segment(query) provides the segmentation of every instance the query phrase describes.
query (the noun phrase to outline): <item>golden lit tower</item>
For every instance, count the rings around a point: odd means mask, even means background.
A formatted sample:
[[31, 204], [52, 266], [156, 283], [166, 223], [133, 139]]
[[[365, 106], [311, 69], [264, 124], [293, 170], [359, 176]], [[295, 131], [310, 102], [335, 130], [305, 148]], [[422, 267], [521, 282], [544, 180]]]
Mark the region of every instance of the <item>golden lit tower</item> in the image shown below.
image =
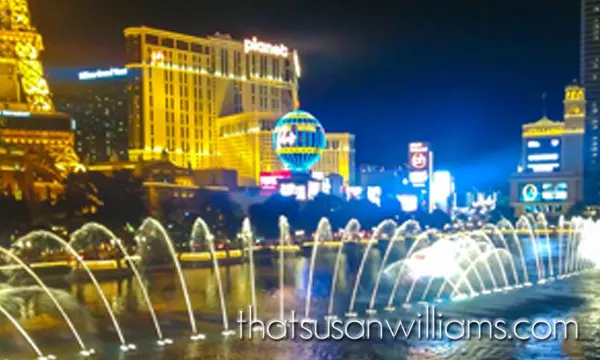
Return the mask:
[[586, 102], [585, 89], [574, 81], [574, 82], [565, 88], [564, 111], [564, 117], [563, 154], [563, 170], [573, 172], [583, 177], [584, 167], [584, 136], [586, 128], [585, 120], [586, 118]]
[[545, 117], [534, 123], [523, 125], [522, 139], [523, 140], [521, 166], [518, 172], [511, 177], [511, 204], [515, 208], [517, 216], [529, 212], [543, 212], [557, 215], [567, 213], [571, 207], [583, 201], [584, 179], [584, 144], [586, 109], [586, 89], [574, 82], [565, 88], [563, 121], [552, 121]]
[[[0, 143], [0, 157], [13, 166], [1, 166], [0, 175], [3, 185], [13, 187], [13, 194], [22, 193], [25, 198], [46, 198], [62, 191], [62, 181], [69, 173], [84, 169], [74, 151], [74, 122], [68, 115], [55, 112], [47, 81], [44, 76], [40, 55], [43, 48], [42, 37], [31, 24], [27, 0], [0, 0]], [[17, 181], [21, 178], [30, 179], [26, 181]]]
[[42, 65], [39, 56], [43, 48], [42, 37], [31, 24], [28, 5], [26, 0], [0, 0], [0, 99], [4, 102], [5, 106], [14, 109], [41, 112], [50, 112], [54, 110], [47, 81], [44, 77]]

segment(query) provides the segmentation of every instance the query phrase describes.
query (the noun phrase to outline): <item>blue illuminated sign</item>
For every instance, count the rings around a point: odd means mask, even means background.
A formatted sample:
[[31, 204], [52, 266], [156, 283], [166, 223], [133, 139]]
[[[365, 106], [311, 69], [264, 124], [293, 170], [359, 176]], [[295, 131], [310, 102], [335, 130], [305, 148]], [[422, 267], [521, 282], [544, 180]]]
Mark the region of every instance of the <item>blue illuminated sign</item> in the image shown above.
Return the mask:
[[30, 117], [31, 115], [31, 113], [30, 112], [22, 111], [4, 110], [0, 110], [0, 116], [13, 117]]
[[526, 148], [525, 152], [526, 158], [526, 171], [529, 172], [541, 173], [548, 172], [555, 172], [560, 171], [561, 163], [561, 138], [538, 138], [529, 140], [526, 143]]
[[542, 183], [532, 183], [522, 184], [519, 190], [521, 202], [529, 203], [540, 202], [562, 202], [567, 200], [568, 196], [568, 186], [566, 182], [550, 183], [552, 182], [546, 182]]
[[124, 77], [128, 75], [128, 69], [124, 68], [111, 68], [107, 70], [86, 71], [80, 72], [78, 76], [81, 81], [91, 80], [102, 79], [117, 77]]

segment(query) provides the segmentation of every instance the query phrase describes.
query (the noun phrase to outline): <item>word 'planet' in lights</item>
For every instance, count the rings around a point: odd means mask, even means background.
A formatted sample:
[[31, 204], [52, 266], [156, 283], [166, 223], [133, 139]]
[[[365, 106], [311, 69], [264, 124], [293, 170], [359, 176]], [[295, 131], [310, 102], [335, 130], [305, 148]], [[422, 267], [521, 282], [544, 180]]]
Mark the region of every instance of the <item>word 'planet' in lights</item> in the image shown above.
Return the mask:
[[264, 42], [259, 41], [255, 36], [250, 39], [244, 39], [244, 53], [257, 52], [263, 54], [279, 56], [286, 58], [288, 57], [289, 51], [287, 47], [283, 44], [275, 45]]
[[273, 131], [273, 144], [275, 152], [288, 169], [295, 172], [306, 172], [319, 160], [326, 145], [326, 139], [324, 129], [318, 120], [308, 112], [300, 110], [295, 110], [286, 114], [277, 122]]

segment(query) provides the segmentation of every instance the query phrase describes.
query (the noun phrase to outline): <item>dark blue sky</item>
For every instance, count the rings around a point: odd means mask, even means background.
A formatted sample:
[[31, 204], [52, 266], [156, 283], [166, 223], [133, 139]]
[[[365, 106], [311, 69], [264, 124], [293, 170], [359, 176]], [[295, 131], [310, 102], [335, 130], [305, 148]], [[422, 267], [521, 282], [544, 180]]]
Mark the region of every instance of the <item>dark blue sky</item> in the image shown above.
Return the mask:
[[551, 118], [561, 118], [563, 87], [578, 76], [579, 46], [579, 1], [573, 0], [437, 0], [433, 1], [411, 0], [354, 2], [326, 1], [203, 1], [173, 0], [161, 2], [148, 0], [111, 0], [97, 1], [65, 0], [30, 0], [34, 22], [45, 37], [46, 46], [45, 59], [49, 67], [107, 66], [122, 63], [124, 56], [122, 28], [141, 24], [203, 36], [219, 30], [238, 38], [254, 35], [299, 49], [303, 66], [300, 95], [302, 107], [317, 116], [328, 131], [348, 131], [357, 134], [357, 162], [391, 165], [405, 162], [407, 143], [412, 140], [430, 141], [436, 153], [436, 167], [450, 169], [455, 173], [460, 187], [505, 184], [507, 175], [516, 168], [519, 154], [520, 125], [536, 120], [542, 116], [541, 93], [548, 91], [548, 113]]

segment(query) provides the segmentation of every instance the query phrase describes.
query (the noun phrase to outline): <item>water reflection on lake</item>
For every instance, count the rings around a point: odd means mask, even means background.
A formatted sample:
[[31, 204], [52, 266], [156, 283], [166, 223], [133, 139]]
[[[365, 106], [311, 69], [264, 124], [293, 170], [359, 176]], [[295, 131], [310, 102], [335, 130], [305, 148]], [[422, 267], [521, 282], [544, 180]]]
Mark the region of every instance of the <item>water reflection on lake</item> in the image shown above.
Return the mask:
[[[505, 294], [495, 294], [460, 303], [439, 305], [441, 311], [461, 318], [504, 317], [515, 320], [520, 317], [551, 319], [572, 317], [579, 322], [579, 341], [501, 341], [482, 340], [460, 341], [375, 340], [365, 341], [281, 341], [239, 340], [237, 336], [227, 339], [221, 336], [221, 319], [217, 285], [211, 268], [184, 270], [200, 331], [207, 334], [207, 340], [195, 343], [189, 341], [190, 329], [183, 297], [176, 274], [168, 271], [147, 274], [149, 293], [165, 334], [176, 341], [173, 345], [161, 349], [155, 344], [156, 336], [141, 292], [132, 278], [102, 281], [100, 285], [116, 314], [128, 340], [138, 345], [138, 351], [122, 355], [118, 350], [118, 340], [94, 287], [90, 283], [72, 284], [55, 284], [71, 293], [95, 318], [94, 331], [86, 331], [84, 336], [99, 352], [97, 359], [261, 359], [434, 359], [515, 359], [599, 358], [600, 352], [600, 289], [597, 285], [600, 274], [595, 272]], [[232, 329], [239, 330], [235, 320], [242, 309], [246, 314], [251, 295], [248, 264], [223, 267], [221, 271]], [[279, 317], [279, 290], [278, 268], [276, 264], [256, 267], [258, 316], [263, 319], [273, 319]], [[308, 271], [308, 259], [303, 257], [286, 259], [284, 290], [286, 311], [295, 310], [299, 316], [303, 313]], [[65, 325], [56, 330], [33, 330], [32, 334], [42, 349], [63, 359], [75, 359], [78, 349]], [[333, 253], [320, 255], [315, 274], [312, 313], [321, 320], [326, 311], [332, 274]], [[358, 308], [363, 314], [379, 267], [379, 255], [374, 255], [367, 263], [359, 293]], [[357, 267], [352, 264], [340, 272], [336, 301], [336, 310], [340, 315], [346, 311], [355, 274], [349, 270]], [[28, 359], [31, 353], [15, 332], [11, 332], [0, 347], [0, 353], [11, 359]], [[389, 315], [381, 311], [380, 316], [411, 318], [415, 313]]]

